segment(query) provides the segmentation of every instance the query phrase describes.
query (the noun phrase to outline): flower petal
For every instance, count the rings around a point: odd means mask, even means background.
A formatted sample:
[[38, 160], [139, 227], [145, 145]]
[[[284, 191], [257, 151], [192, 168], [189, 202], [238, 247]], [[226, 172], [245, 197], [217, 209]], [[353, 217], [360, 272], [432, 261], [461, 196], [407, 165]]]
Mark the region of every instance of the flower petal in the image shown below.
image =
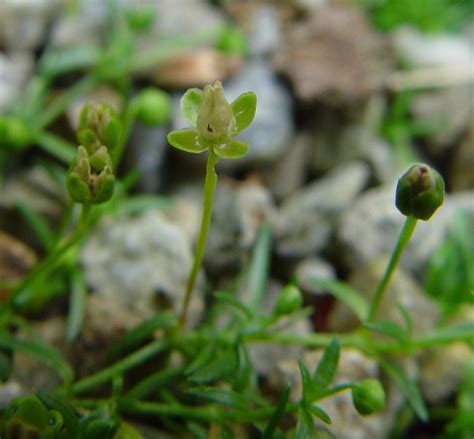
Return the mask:
[[181, 111], [186, 119], [192, 126], [196, 126], [197, 122], [197, 113], [200, 106], [202, 102], [204, 93], [201, 89], [195, 88], [190, 88], [185, 92], [180, 101], [180, 105]]
[[227, 144], [215, 146], [214, 151], [219, 157], [224, 158], [231, 159], [235, 159], [239, 158], [243, 156], [248, 152], [249, 146], [247, 143], [239, 140], [230, 140]]
[[248, 127], [254, 119], [256, 110], [257, 100], [255, 93], [251, 92], [247, 92], [242, 94], [232, 102], [231, 106], [236, 122], [234, 130], [232, 134], [235, 136], [237, 135]]
[[201, 153], [206, 150], [209, 146], [204, 145], [200, 142], [198, 132], [192, 129], [185, 129], [181, 130], [172, 131], [167, 135], [167, 139], [170, 145], [180, 150], [191, 153]]

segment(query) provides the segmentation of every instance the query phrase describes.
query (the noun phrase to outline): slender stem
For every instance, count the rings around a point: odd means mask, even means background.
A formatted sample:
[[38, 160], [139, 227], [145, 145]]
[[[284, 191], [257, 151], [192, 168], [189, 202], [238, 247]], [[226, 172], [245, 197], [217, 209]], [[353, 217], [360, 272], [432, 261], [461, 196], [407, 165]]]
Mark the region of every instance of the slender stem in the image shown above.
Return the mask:
[[377, 311], [392, 275], [400, 259], [400, 258], [414, 231], [418, 220], [414, 217], [408, 216], [399, 235], [398, 240], [385, 271], [382, 279], [376, 289], [367, 320], [369, 322], [374, 319]]
[[84, 378], [76, 382], [71, 388], [72, 394], [75, 395], [85, 392], [99, 385], [111, 380], [116, 376], [125, 372], [130, 369], [142, 364], [159, 353], [165, 350], [169, 345], [163, 340], [159, 340], [150, 343], [137, 351], [108, 367], [90, 376]]
[[78, 225], [75, 230], [66, 241], [61, 244], [53, 251], [27, 275], [5, 302], [2, 303], [0, 307], [0, 312], [11, 306], [20, 297], [22, 293], [26, 292], [29, 287], [41, 277], [44, 277], [48, 275], [53, 271], [61, 257], [83, 237], [88, 225], [88, 220], [91, 208], [91, 205], [83, 205]]
[[201, 267], [206, 245], [207, 238], [212, 214], [212, 209], [215, 191], [217, 183], [217, 175], [215, 171], [215, 166], [218, 160], [218, 157], [210, 147], [207, 162], [204, 190], [204, 194], [202, 215], [200, 233], [196, 247], [193, 265], [188, 280], [181, 313], [179, 321], [181, 326], [185, 325], [187, 311], [191, 296], [195, 283], [197, 275]]

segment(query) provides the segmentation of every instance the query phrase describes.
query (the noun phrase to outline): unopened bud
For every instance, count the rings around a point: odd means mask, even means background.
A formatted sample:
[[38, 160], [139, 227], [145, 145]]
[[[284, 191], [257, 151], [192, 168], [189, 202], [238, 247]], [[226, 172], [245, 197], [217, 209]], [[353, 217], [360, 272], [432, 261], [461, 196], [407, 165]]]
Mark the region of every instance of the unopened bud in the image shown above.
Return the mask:
[[83, 145], [78, 147], [78, 154], [72, 163], [66, 178], [66, 186], [70, 196], [75, 202], [89, 204], [98, 204], [109, 200], [113, 193], [115, 178], [112, 171], [112, 165], [109, 153], [106, 147], [102, 146], [94, 152], [91, 155]]
[[443, 203], [444, 195], [444, 182], [442, 177], [437, 171], [425, 164], [414, 164], [398, 181], [396, 192], [396, 206], [405, 216], [412, 216], [418, 219], [428, 220]]
[[167, 93], [155, 88], [149, 88], [142, 91], [136, 98], [134, 103], [136, 111], [136, 117], [138, 121], [147, 125], [159, 125], [164, 123], [169, 119], [171, 112], [171, 103], [170, 98]]
[[197, 117], [197, 129], [199, 133], [206, 141], [214, 144], [225, 143], [231, 138], [235, 125], [235, 118], [231, 107], [225, 97], [221, 82], [216, 80], [214, 84], [205, 86], [203, 100], [198, 110]]
[[367, 415], [384, 409], [385, 405], [385, 393], [383, 387], [377, 379], [366, 379], [354, 385], [352, 389], [352, 398], [354, 406], [359, 413], [363, 415]]
[[274, 315], [283, 315], [290, 314], [302, 307], [303, 297], [301, 292], [297, 286], [293, 285], [288, 285], [283, 289], [278, 298], [274, 308]]
[[81, 112], [79, 122], [77, 133], [78, 140], [83, 146], [97, 148], [101, 145], [104, 145], [112, 151], [118, 143], [121, 133], [121, 125], [115, 112], [107, 104], [101, 104], [89, 103], [84, 106]]

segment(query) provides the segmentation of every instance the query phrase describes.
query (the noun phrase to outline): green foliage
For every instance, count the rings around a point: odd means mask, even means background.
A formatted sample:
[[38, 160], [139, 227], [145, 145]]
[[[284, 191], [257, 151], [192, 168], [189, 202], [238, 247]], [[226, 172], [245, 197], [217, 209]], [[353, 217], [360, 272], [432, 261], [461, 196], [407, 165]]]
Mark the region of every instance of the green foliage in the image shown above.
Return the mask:
[[415, 26], [421, 30], [428, 32], [451, 31], [459, 30], [474, 16], [474, 12], [471, 0], [359, 0], [357, 1], [368, 9], [376, 26], [383, 31], [389, 31], [401, 25], [409, 24]]
[[442, 311], [446, 314], [454, 313], [463, 303], [474, 303], [474, 226], [466, 212], [458, 211], [450, 226], [446, 237], [442, 244], [436, 249], [430, 260], [425, 280], [426, 291], [440, 304]]

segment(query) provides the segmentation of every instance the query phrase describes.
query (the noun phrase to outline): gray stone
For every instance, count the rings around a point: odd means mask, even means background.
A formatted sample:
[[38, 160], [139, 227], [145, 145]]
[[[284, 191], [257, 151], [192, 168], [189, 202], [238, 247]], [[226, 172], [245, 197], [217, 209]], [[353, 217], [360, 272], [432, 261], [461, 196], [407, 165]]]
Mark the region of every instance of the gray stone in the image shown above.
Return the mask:
[[249, 253], [256, 240], [260, 226], [271, 219], [275, 213], [272, 199], [268, 190], [256, 182], [250, 181], [238, 184], [231, 181], [222, 179], [219, 183], [215, 199], [211, 231], [209, 235], [205, 258], [205, 266], [213, 272], [221, 272], [225, 270], [238, 271], [248, 258]]
[[4, 112], [15, 103], [20, 98], [26, 84], [31, 75], [33, 67], [33, 58], [31, 54], [27, 53], [15, 53], [7, 56], [0, 53], [0, 112]]
[[392, 34], [392, 43], [399, 58], [414, 67], [454, 66], [459, 65], [464, 65], [468, 66], [472, 61], [473, 51], [472, 40], [465, 36], [450, 34], [427, 34], [409, 26], [404, 26], [396, 29]]
[[262, 169], [265, 183], [277, 200], [287, 197], [303, 186], [306, 175], [306, 170], [309, 157], [311, 139], [307, 132], [306, 133], [296, 134], [294, 140], [283, 154], [278, 161], [275, 162], [274, 166]]
[[336, 278], [336, 273], [334, 267], [326, 261], [322, 259], [314, 257], [306, 259], [297, 264], [294, 274], [298, 280], [298, 285], [302, 291], [316, 296], [324, 293], [320, 286], [314, 285], [313, 279], [327, 279], [331, 280]]
[[58, 0], [1, 0], [0, 5], [0, 40], [8, 51], [31, 51], [37, 49], [42, 45], [48, 26], [52, 19], [58, 5]]
[[[145, 317], [151, 316], [157, 310], [170, 308], [179, 312], [184, 295], [187, 278], [191, 267], [193, 258], [190, 241], [185, 233], [159, 211], [151, 210], [134, 217], [104, 218], [85, 244], [81, 254], [86, 280], [99, 295], [107, 299], [132, 308]], [[194, 324], [199, 318], [203, 308], [202, 298], [196, 293], [200, 291], [199, 282], [192, 300], [190, 316]]]
[[138, 123], [136, 123], [133, 128], [127, 152], [127, 157], [126, 164], [131, 168], [136, 167], [140, 172], [140, 178], [138, 182], [138, 187], [145, 192], [157, 192], [163, 177], [163, 163], [168, 146], [166, 138], [167, 130], [161, 126], [149, 126]]
[[[292, 120], [292, 100], [287, 90], [280, 84], [267, 64], [259, 61], [253, 61], [243, 65], [241, 70], [231, 79], [224, 84], [226, 98], [231, 102], [242, 93], [252, 91], [256, 94], [258, 99], [256, 115], [252, 125], [238, 137], [250, 144], [249, 154], [238, 160], [223, 160], [220, 165], [224, 168], [239, 166], [251, 162], [271, 162], [278, 158], [290, 146], [294, 128]], [[174, 99], [173, 124], [174, 130], [189, 126], [179, 108], [180, 96]]]
[[275, 221], [274, 225], [276, 240], [276, 249], [279, 254], [286, 257], [303, 257], [313, 254], [326, 246], [340, 214], [353, 202], [355, 198], [367, 183], [369, 176], [369, 166], [362, 162], [355, 161], [341, 165], [320, 179], [306, 186], [283, 202]]
[[[474, 127], [474, 120], [473, 116], [474, 112], [474, 85], [465, 85], [418, 93], [413, 97], [412, 106], [412, 110], [415, 117], [419, 122], [428, 126], [433, 126], [433, 131], [426, 136], [427, 140], [426, 145], [432, 157], [440, 157], [448, 151], [463, 133], [471, 121]], [[471, 155], [474, 161], [474, 143], [470, 142]], [[472, 163], [470, 168], [472, 172]]]
[[[337, 231], [337, 240], [340, 245], [338, 249], [339, 261], [350, 270], [354, 270], [380, 256], [391, 254], [405, 218], [396, 208], [394, 203], [395, 181], [391, 186], [380, 187], [366, 191], [342, 216]], [[463, 208], [473, 217], [474, 213], [474, 194], [470, 192], [464, 192], [446, 196], [444, 203], [428, 222], [420, 221], [400, 262], [401, 266], [418, 277], [422, 274], [434, 250], [442, 241], [446, 234], [447, 228], [457, 210]]]
[[453, 191], [468, 190], [474, 188], [474, 119], [472, 119], [467, 131], [455, 149], [448, 168], [448, 182]]
[[275, 8], [269, 4], [258, 4], [253, 11], [249, 21], [250, 32], [247, 35], [247, 41], [249, 54], [255, 56], [263, 56], [278, 48], [278, 47], [281, 42], [281, 24], [278, 12]]

